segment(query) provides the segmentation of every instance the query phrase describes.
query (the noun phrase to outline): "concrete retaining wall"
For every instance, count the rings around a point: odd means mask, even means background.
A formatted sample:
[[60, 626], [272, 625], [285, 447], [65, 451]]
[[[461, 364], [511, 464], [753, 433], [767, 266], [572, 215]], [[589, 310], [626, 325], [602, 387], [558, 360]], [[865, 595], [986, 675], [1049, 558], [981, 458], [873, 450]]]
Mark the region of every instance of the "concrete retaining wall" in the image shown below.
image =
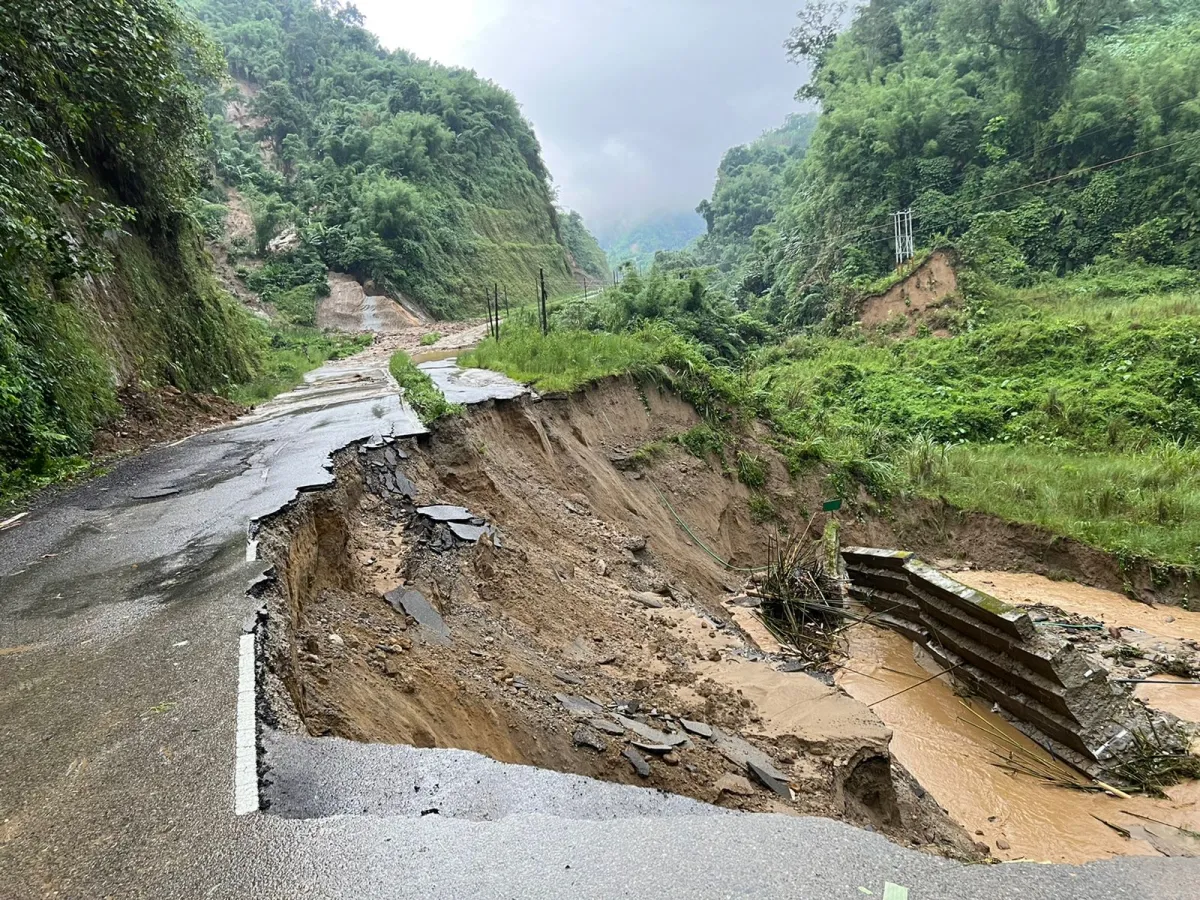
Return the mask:
[[1027, 613], [956, 581], [905, 552], [866, 548], [843, 549], [851, 597], [873, 610], [879, 622], [922, 646], [960, 681], [1001, 708], [1023, 731], [1056, 755], [1089, 774], [1104, 778], [1137, 746], [1133, 733], [1171, 732], [1177, 723], [1171, 716], [1147, 710], [1126, 687], [1110, 681], [1108, 670], [1076, 649], [1069, 640], [1038, 631]]

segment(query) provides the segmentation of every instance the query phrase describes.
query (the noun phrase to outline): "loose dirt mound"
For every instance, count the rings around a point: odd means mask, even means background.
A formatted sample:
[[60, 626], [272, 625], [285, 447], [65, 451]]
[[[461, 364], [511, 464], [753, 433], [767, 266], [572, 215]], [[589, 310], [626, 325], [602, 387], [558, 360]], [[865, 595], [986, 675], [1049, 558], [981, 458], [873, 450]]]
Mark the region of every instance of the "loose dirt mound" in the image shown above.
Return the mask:
[[127, 385], [118, 392], [118, 400], [123, 410], [122, 417], [95, 433], [93, 448], [97, 455], [128, 453], [197, 433], [231, 421], [244, 412], [244, 407], [216, 395], [184, 393], [170, 387], [147, 391]]
[[[305, 498], [262, 534], [264, 555], [277, 563], [280, 579], [269, 599], [268, 657], [274, 714], [284, 725], [360, 740], [470, 749], [504, 760], [659, 788], [736, 808], [833, 816], [876, 828], [905, 842], [964, 857], [974, 853], [971, 841], [889, 757], [889, 732], [872, 712], [843, 693], [800, 672], [786, 672], [739, 628], [723, 602], [742, 580], [731, 576], [677, 527], [658, 492], [723, 556], [746, 566], [760, 561], [767, 531], [751, 519], [748, 492], [714, 465], [673, 451], [644, 472], [617, 469], [633, 449], [694, 427], [695, 412], [675, 398], [622, 381], [562, 400], [503, 404], [453, 421], [421, 447], [385, 446], [341, 458], [337, 490]], [[465, 543], [414, 511], [415, 505], [459, 504], [497, 530], [497, 542]], [[427, 598], [450, 632], [448, 643], [386, 603], [382, 595], [400, 586]], [[781, 770], [776, 793], [751, 779], [750, 759]], [[638, 740], [649, 771], [640, 775], [624, 752]], [[633, 732], [647, 729], [686, 744], [669, 749]], [[683, 731], [684, 718], [717, 729], [713, 738]], [[403, 498], [406, 478], [415, 488], [415, 503]]]
[[368, 296], [359, 282], [351, 276], [339, 273], [330, 273], [328, 277], [331, 294], [318, 302], [317, 325], [322, 328], [355, 333], [372, 332], [379, 334], [393, 334], [417, 327], [428, 321], [428, 316], [411, 304], [403, 305], [392, 298], [380, 295]]
[[950, 254], [944, 251], [935, 251], [915, 272], [883, 294], [865, 301], [860, 319], [864, 328], [878, 328], [915, 335], [923, 323], [939, 336], [949, 336], [944, 324], [934, 313], [946, 306], [958, 290], [957, 277]]

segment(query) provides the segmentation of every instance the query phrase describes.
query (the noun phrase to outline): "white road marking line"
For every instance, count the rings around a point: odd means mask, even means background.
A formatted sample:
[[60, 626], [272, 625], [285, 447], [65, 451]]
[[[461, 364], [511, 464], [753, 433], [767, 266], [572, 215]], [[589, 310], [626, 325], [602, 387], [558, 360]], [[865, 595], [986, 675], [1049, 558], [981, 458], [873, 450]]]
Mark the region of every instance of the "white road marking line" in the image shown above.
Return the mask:
[[257, 777], [255, 659], [255, 634], [247, 634], [240, 637], [235, 773], [235, 815], [242, 816], [259, 810], [259, 798]]

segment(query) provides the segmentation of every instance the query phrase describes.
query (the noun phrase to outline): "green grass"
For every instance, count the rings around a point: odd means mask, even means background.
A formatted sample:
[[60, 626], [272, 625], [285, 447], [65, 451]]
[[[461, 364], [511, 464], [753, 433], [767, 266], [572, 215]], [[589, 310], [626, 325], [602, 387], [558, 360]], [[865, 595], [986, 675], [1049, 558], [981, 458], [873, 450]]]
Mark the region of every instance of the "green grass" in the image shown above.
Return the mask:
[[420, 341], [420, 346], [427, 347], [436, 344], [442, 337], [441, 333], [436, 331], [423, 335]]
[[461, 413], [463, 408], [459, 405], [449, 403], [425, 372], [421, 371], [404, 351], [399, 351], [390, 359], [390, 372], [404, 391], [404, 398], [414, 410], [425, 425], [429, 426], [441, 418]]
[[514, 323], [502, 335], [500, 343], [490, 338], [460, 360], [463, 365], [499, 371], [515, 380], [532, 384], [543, 392], [572, 391], [614, 375], [645, 373], [657, 364], [661, 357], [660, 349], [642, 334], [617, 334], [580, 331], [556, 331], [545, 337], [536, 329]]
[[986, 447], [968, 445], [950, 448], [916, 488], [919, 492], [943, 496], [961, 508], [989, 513], [1010, 521], [1034, 524], [1116, 554], [1121, 559], [1139, 558], [1185, 566], [1200, 565], [1200, 451], [1166, 443], [1143, 453], [1080, 454], [1039, 447], [996, 446]]
[[228, 397], [238, 403], [253, 405], [266, 401], [299, 385], [306, 374], [331, 359], [339, 359], [356, 353], [370, 344], [370, 337], [358, 335], [343, 335], [303, 328], [274, 329], [263, 326], [264, 345], [260, 368], [250, 380], [233, 386], [225, 391]]

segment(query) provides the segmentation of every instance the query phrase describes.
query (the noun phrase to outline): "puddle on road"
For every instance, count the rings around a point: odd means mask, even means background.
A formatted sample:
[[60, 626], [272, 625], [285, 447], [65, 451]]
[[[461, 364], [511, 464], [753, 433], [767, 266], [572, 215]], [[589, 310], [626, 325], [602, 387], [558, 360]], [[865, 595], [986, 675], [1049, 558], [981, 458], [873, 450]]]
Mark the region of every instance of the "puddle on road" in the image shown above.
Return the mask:
[[411, 354], [411, 359], [414, 365], [419, 365], [427, 363], [453, 360], [474, 350], [474, 346], [449, 349], [433, 349], [416, 351]]
[[[1078, 863], [1119, 855], [1157, 855], [1148, 841], [1125, 839], [1092, 816], [1138, 831], [1139, 820], [1123, 813], [1123, 809], [1176, 825], [1200, 830], [1200, 782], [1171, 788], [1169, 801], [1136, 796], [1131, 802], [1043, 784], [1030, 777], [1010, 774], [996, 765], [996, 753], [1009, 750], [1001, 740], [966, 722], [978, 722], [946, 679], [937, 679], [874, 707], [874, 712], [893, 730], [892, 753], [975, 839], [987, 843], [998, 858]], [[837, 682], [855, 698], [869, 704], [908, 688], [937, 671], [933, 662], [928, 670], [914, 659], [914, 645], [898, 634], [870, 627], [860, 627], [850, 630], [850, 657]], [[1047, 753], [976, 699], [971, 708], [1009, 739], [1045, 759]], [[998, 847], [1000, 839], [1010, 846], [1006, 851]]]

